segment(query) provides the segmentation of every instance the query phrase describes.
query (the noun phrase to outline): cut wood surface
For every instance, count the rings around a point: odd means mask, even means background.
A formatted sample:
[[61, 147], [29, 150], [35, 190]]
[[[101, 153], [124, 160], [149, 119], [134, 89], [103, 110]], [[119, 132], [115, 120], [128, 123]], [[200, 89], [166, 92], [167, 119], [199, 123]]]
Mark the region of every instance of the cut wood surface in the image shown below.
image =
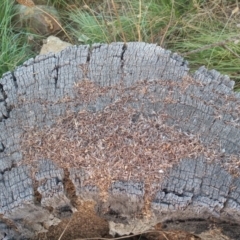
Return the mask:
[[[219, 227], [231, 239], [239, 239], [240, 233], [240, 94], [233, 91], [234, 82], [214, 70], [209, 71], [202, 66], [191, 75], [186, 61], [181, 57], [154, 44], [138, 43], [114, 43], [108, 44], [83, 45], [70, 47], [57, 54], [42, 55], [29, 60], [12, 72], [5, 73], [0, 82], [0, 239], [34, 239], [38, 233], [45, 232], [86, 209], [85, 205], [91, 202], [96, 215], [87, 225], [93, 225], [102, 218], [102, 227], [108, 224], [111, 235], [120, 235], [135, 234], [151, 229], [160, 222], [164, 230], [182, 230], [198, 234], [213, 226]], [[79, 219], [78, 231], [82, 232], [84, 213]]]

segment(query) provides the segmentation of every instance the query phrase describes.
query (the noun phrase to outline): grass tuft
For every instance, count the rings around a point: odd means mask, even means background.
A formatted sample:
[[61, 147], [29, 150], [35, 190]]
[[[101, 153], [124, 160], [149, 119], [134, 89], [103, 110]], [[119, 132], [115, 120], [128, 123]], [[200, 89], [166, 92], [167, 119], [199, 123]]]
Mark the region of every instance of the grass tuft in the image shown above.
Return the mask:
[[[147, 0], [83, 0], [47, 0], [48, 4], [56, 7], [61, 15], [65, 35], [72, 39], [74, 44], [92, 44], [97, 42], [106, 43], [114, 42], [141, 41], [151, 43], [156, 43], [161, 46], [183, 55], [189, 62], [192, 71], [204, 64], [210, 69], [214, 68], [224, 74], [228, 74], [232, 79], [236, 81], [236, 87], [240, 89], [240, 72], [239, 68], [240, 58], [240, 36], [239, 11], [238, 0], [220, 1], [222, 0]], [[13, 68], [27, 58], [32, 54], [28, 50], [26, 38], [28, 34], [27, 30], [23, 30], [22, 32], [14, 33], [11, 26], [12, 11], [13, 1], [4, 1], [4, 7], [0, 9], [1, 33], [1, 39], [2, 49], [0, 61], [1, 73]]]
[[14, 32], [13, 27], [11, 21], [14, 14], [13, 8], [14, 2], [10, 0], [8, 1], [3, 1], [0, 10], [0, 77], [4, 73], [13, 69], [27, 59], [33, 55], [29, 48], [27, 41], [27, 37], [26, 33], [22, 32], [17, 32], [19, 33]]

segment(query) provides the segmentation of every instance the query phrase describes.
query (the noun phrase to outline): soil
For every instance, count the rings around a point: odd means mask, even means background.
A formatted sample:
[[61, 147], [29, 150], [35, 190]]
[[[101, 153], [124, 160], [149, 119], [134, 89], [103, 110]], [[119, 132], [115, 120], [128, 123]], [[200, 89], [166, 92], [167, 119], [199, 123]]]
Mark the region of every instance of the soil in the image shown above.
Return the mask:
[[[105, 237], [107, 238], [112, 237], [108, 233], [109, 231], [108, 222], [104, 220], [97, 216], [94, 210], [94, 202], [85, 202], [83, 203], [78, 203], [77, 212], [73, 214], [70, 218], [63, 219], [61, 223], [56, 226], [52, 226], [49, 228], [47, 233], [42, 233], [37, 236], [34, 240], [56, 240], [60, 239], [63, 240], [67, 240], [79, 238]], [[63, 235], [65, 227], [67, 229]], [[60, 238], [61, 234], [63, 236]]]
[[[33, 239], [36, 240], [80, 240], [93, 238], [98, 239], [102, 238], [111, 239], [139, 240], [199, 240], [202, 239], [192, 234], [181, 231], [163, 231], [161, 224], [156, 225], [155, 228], [146, 233], [139, 235], [120, 237], [113, 238], [113, 236], [109, 235], [109, 231], [108, 222], [101, 218], [96, 215], [94, 208], [95, 204], [92, 202], [85, 202], [83, 203], [78, 203], [77, 210], [79, 211], [75, 213], [69, 218], [63, 219], [59, 225], [50, 227], [47, 233], [42, 233]], [[224, 238], [221, 239], [224, 240]]]

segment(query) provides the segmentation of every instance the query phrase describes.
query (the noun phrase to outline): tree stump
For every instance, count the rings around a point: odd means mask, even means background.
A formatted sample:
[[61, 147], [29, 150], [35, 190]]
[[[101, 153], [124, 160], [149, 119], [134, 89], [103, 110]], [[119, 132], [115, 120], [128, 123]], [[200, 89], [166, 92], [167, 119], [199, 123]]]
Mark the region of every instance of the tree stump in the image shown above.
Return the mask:
[[[187, 63], [180, 56], [153, 44], [139, 43], [113, 43], [109, 44], [82, 45], [70, 47], [59, 53], [40, 56], [29, 60], [12, 72], [5, 73], [0, 81], [0, 215], [0, 239], [33, 239], [40, 233], [50, 231], [55, 226], [66, 223], [78, 215], [78, 225], [75, 230], [81, 237], [85, 224], [94, 229], [99, 222], [98, 237], [106, 230], [112, 235], [123, 235], [134, 234], [148, 230], [160, 223], [164, 230], [185, 230], [198, 235], [213, 225], [221, 228], [223, 232], [232, 239], [240, 239], [240, 181], [239, 174], [240, 158], [240, 94], [233, 92], [234, 82], [214, 70], [209, 71], [202, 67], [190, 75]], [[85, 213], [89, 218], [85, 220]]]

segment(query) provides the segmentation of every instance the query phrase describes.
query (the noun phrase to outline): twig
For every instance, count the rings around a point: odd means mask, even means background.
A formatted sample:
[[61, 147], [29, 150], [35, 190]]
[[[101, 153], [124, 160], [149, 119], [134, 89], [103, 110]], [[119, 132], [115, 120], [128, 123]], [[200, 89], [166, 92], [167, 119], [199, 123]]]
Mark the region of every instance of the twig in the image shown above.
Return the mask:
[[[96, 11], [95, 11], [88, 6], [90, 5], [86, 5], [88, 4], [83, 0], [84, 5], [85, 3], [84, 7], [86, 10], [90, 10], [89, 11], [92, 15], [97, 24], [99, 24], [100, 25], [98, 20], [96, 16]], [[109, 41], [107, 40], [109, 40], [103, 28], [101, 26], [100, 28], [107, 42], [109, 43]], [[107, 24], [106, 22], [105, 24]]]
[[[237, 6], [232, 12], [226, 23], [219, 36], [218, 39], [218, 41], [225, 30], [229, 22], [233, 15], [237, 13], [239, 11], [238, 4]], [[211, 61], [212, 57], [215, 47], [214, 47], [211, 52], [210, 57], [209, 59], [207, 68], [209, 68], [209, 65]]]
[[206, 50], [213, 47], [220, 46], [224, 46], [226, 43], [235, 41], [236, 40], [240, 38], [240, 36], [237, 37], [231, 38], [230, 38], [226, 40], [219, 42], [211, 44], [206, 45], [197, 49], [193, 50], [183, 54], [181, 55], [185, 56], [199, 52]]
[[115, 240], [124, 239], [128, 237], [131, 237], [140, 235], [148, 233], [159, 233], [163, 235], [166, 239], [167, 240], [169, 240], [165, 234], [165, 233], [169, 233], [165, 231], [164, 231], [148, 230], [150, 231], [147, 231], [131, 235], [127, 236], [125, 236], [114, 238], [102, 238], [98, 237], [88, 238], [78, 238], [73, 240]]
[[166, 240], [170, 240], [169, 239], [165, 234], [163, 231], [161, 233], [164, 237]]
[[61, 239], [67, 229], [69, 225], [72, 220], [72, 217], [71, 217], [68, 223], [64, 229], [62, 233], [58, 239], [58, 240], [62, 240]]
[[119, 23], [120, 28], [122, 33], [122, 37], [124, 41], [124, 45], [126, 45], [126, 40], [125, 35], [123, 31], [122, 25], [118, 14], [114, 0], [111, 0], [115, 14], [116, 14], [117, 20]]
[[139, 7], [138, 20], [139, 18], [137, 27], [138, 35], [138, 42], [141, 42], [142, 41], [141, 32], [141, 26], [140, 28], [141, 22], [141, 10], [142, 6], [140, 5], [142, 5], [141, 0], [139, 0]]
[[34, 7], [42, 12], [54, 20], [57, 25], [58, 25], [68, 38], [72, 44], [72, 40], [65, 30], [62, 26], [58, 21], [56, 18], [55, 18], [50, 14], [39, 7], [35, 5], [35, 3], [31, 0], [16, 0], [18, 3], [27, 7]]
[[227, 46], [225, 45], [222, 46], [227, 49], [229, 51], [235, 56], [238, 58], [240, 58], [240, 56]]
[[170, 1], [172, 2], [172, 6], [171, 11], [170, 19], [167, 26], [162, 38], [160, 44], [161, 47], [164, 47], [162, 46], [165, 39], [165, 37], [170, 26], [172, 19], [173, 12], [174, 0]]

